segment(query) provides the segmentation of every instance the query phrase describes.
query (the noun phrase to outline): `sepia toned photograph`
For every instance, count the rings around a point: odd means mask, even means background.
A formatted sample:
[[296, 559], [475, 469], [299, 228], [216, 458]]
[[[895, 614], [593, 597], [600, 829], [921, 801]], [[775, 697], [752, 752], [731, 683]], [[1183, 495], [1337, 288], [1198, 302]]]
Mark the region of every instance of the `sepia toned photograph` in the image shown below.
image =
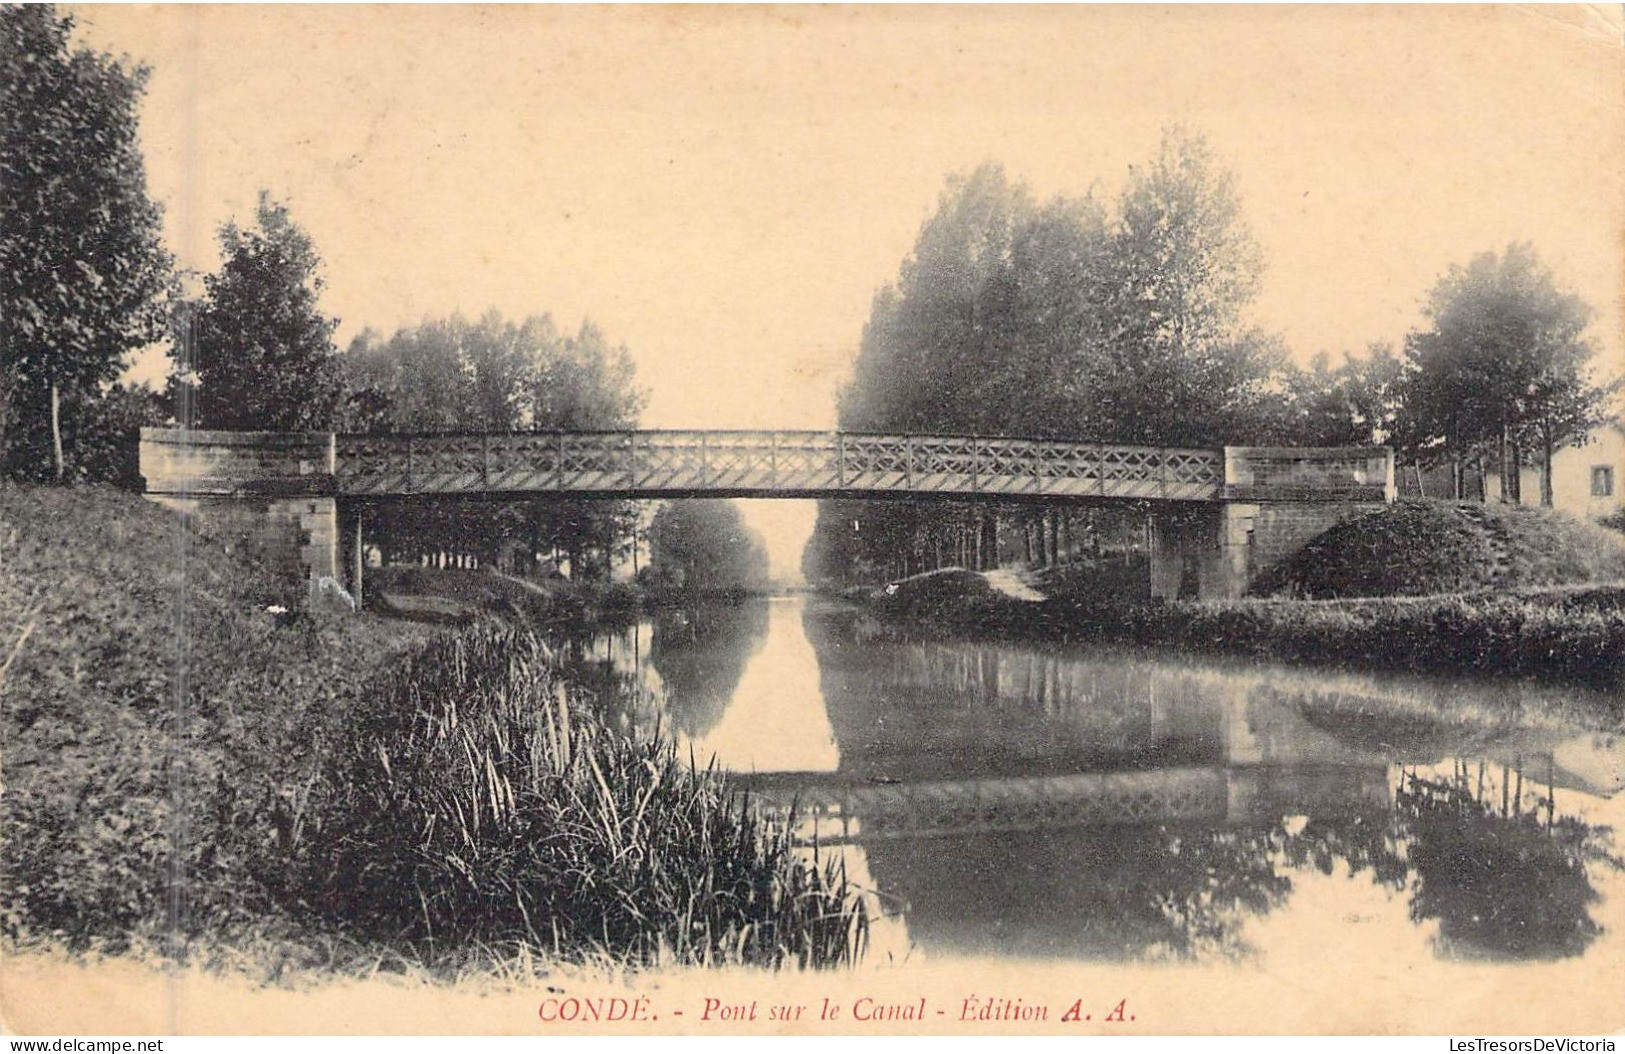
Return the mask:
[[1609, 1051], [1625, 1024], [1625, 10], [1616, 5], [330, 5], [0, 4], [0, 1028], [9, 1036], [1538, 1036]]

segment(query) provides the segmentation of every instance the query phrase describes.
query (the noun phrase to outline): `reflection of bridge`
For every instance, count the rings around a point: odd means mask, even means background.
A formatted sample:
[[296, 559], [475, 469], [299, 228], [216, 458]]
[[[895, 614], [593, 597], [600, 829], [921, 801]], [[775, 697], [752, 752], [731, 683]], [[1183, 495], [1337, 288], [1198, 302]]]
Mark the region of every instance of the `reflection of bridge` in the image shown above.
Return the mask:
[[340, 536], [349, 544], [351, 573], [358, 587], [362, 503], [432, 496], [513, 498], [518, 496], [891, 498], [972, 500], [1143, 501], [1151, 505], [1153, 595], [1174, 595], [1193, 582], [1200, 595], [1237, 594], [1255, 572], [1359, 507], [1393, 499], [1393, 460], [1387, 448], [1225, 448], [1220, 451], [1001, 438], [764, 431], [655, 431], [413, 436], [338, 436], [328, 433], [246, 433], [142, 429], [141, 468], [149, 495], [190, 508], [227, 502], [255, 507], [273, 521], [298, 521], [306, 564], [314, 575], [338, 576]]
[[[840, 771], [831, 773], [761, 773], [742, 777], [758, 798], [779, 812], [792, 808], [824, 840], [1189, 822], [1224, 824], [1278, 821], [1283, 815], [1345, 816], [1387, 807], [1390, 791], [1387, 758], [1344, 743], [1274, 697], [1271, 677], [1238, 671], [1206, 673], [1112, 658], [1087, 659], [1027, 653], [1018, 648], [990, 645], [977, 652], [994, 664], [992, 684], [974, 683], [967, 695], [950, 666], [932, 662], [940, 653], [926, 646], [907, 647], [933, 701], [929, 707], [910, 708], [904, 678], [892, 667], [870, 672], [892, 689], [878, 694], [851, 679], [836, 660], [823, 665], [822, 683], [841, 754]], [[1054, 690], [1040, 700], [1020, 678], [1029, 658], [1051, 668]], [[980, 744], [974, 757], [962, 756], [947, 769], [925, 759], [954, 757], [956, 736]], [[933, 712], [954, 732], [947, 740], [932, 734]]]
[[746, 777], [745, 781], [771, 811], [787, 813], [793, 808], [804, 825], [801, 833], [824, 842], [876, 838], [1202, 820], [1223, 823], [1278, 820], [1284, 814], [1345, 815], [1388, 805], [1387, 766], [1377, 761], [1361, 765], [1206, 767], [1183, 767], [1031, 777], [920, 781], [885, 784], [859, 784], [798, 774], [788, 778]]

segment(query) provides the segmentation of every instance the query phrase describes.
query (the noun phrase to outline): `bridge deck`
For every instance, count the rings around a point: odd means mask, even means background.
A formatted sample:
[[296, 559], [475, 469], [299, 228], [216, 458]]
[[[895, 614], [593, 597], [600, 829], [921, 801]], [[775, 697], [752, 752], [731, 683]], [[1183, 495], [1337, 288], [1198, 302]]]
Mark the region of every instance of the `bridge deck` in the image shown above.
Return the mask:
[[359, 496], [432, 494], [553, 493], [647, 497], [696, 496], [782, 496], [819, 497], [889, 493], [1014, 497], [1026, 496], [1207, 501], [1223, 497], [1226, 461], [1222, 451], [993, 438], [878, 435], [801, 431], [622, 431], [618, 432], [445, 436], [339, 436], [336, 440], [336, 471], [340, 493]]

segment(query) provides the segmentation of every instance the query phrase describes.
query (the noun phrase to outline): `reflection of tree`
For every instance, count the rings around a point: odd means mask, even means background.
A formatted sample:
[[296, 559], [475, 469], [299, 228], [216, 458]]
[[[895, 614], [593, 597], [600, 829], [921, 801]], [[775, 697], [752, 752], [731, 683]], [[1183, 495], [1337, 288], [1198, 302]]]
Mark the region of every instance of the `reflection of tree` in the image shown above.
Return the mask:
[[1441, 945], [1447, 951], [1498, 958], [1555, 958], [1579, 955], [1600, 932], [1586, 910], [1598, 897], [1588, 874], [1588, 865], [1623, 866], [1610, 851], [1611, 830], [1557, 814], [1552, 797], [1540, 798], [1533, 810], [1524, 810], [1523, 773], [1517, 768], [1504, 770], [1498, 784], [1480, 764], [1475, 775], [1460, 761], [1449, 778], [1429, 778], [1407, 771], [1395, 793], [1393, 812], [1384, 823], [1363, 817], [1337, 822], [1313, 821], [1284, 841], [1282, 861], [1291, 867], [1312, 867], [1330, 876], [1340, 860], [1354, 873], [1369, 871], [1374, 882], [1396, 891], [1410, 889], [1410, 916], [1416, 921], [1439, 919]]
[[1282, 845], [1282, 861], [1293, 868], [1312, 867], [1324, 875], [1333, 875], [1339, 862], [1344, 862], [1352, 875], [1370, 870], [1373, 882], [1396, 892], [1404, 888], [1409, 872], [1405, 858], [1396, 851], [1397, 828], [1391, 814], [1357, 814], [1346, 817], [1309, 819], [1297, 832], [1284, 839]]
[[1525, 812], [1520, 791], [1510, 802], [1503, 791], [1499, 805], [1474, 786], [1464, 764], [1449, 779], [1431, 779], [1407, 773], [1396, 795], [1396, 809], [1405, 839], [1408, 860], [1415, 877], [1411, 914], [1414, 919], [1439, 918], [1441, 937], [1447, 948], [1499, 958], [1555, 958], [1579, 955], [1601, 931], [1586, 910], [1598, 897], [1587, 872], [1588, 863], [1599, 862], [1619, 867], [1622, 862], [1610, 853], [1611, 831], [1567, 816], [1558, 817], [1549, 798]]
[[908, 902], [908, 931], [923, 947], [968, 952], [993, 951], [1027, 957], [1152, 958], [1188, 959], [1244, 956], [1249, 950], [1238, 934], [1243, 921], [1282, 904], [1291, 888], [1289, 879], [1277, 873], [1272, 860], [1285, 835], [1280, 826], [1228, 828], [1199, 825], [1153, 826], [1126, 825], [872, 841], [864, 845], [869, 868], [881, 890]]
[[1152, 882], [1159, 891], [1154, 899], [1168, 929], [1156, 951], [1185, 959], [1215, 952], [1232, 957], [1249, 951], [1236, 932], [1248, 916], [1263, 915], [1283, 902], [1292, 889], [1290, 879], [1277, 873], [1272, 858], [1286, 836], [1281, 825], [1232, 829], [1205, 827], [1182, 832], [1159, 830], [1164, 849]]
[[722, 604], [659, 612], [654, 619], [650, 660], [667, 689], [667, 712], [674, 729], [690, 737], [702, 737], [718, 724], [739, 684], [746, 662], [765, 640], [768, 618], [768, 603], [761, 601], [749, 601], [737, 604]]

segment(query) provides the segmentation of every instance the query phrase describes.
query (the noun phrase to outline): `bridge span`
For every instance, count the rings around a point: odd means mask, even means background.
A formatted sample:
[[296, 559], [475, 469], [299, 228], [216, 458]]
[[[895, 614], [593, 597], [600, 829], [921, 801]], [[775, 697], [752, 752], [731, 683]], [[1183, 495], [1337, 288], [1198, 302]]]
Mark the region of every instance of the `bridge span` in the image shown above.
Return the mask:
[[997, 438], [797, 431], [694, 431], [646, 430], [621, 432], [420, 436], [337, 436], [334, 462], [340, 493], [359, 495], [545, 493], [631, 497], [821, 497], [907, 495], [915, 497], [1041, 497], [1186, 500], [1217, 500], [1225, 489], [1224, 455], [1216, 451]]
[[394, 501], [438, 497], [513, 499], [530, 496], [641, 498], [753, 497], [1146, 503], [1151, 527], [1152, 595], [1172, 597], [1191, 590], [1204, 597], [1238, 595], [1255, 573], [1347, 515], [1394, 498], [1394, 464], [1388, 448], [1177, 448], [999, 437], [867, 434], [797, 431], [657, 431], [428, 435], [238, 432], [143, 428], [139, 464], [150, 497], [194, 512], [222, 504], [254, 507], [271, 522], [289, 524], [300, 532], [302, 557], [313, 578], [340, 577], [340, 544], [353, 590], [360, 589], [362, 509]]

